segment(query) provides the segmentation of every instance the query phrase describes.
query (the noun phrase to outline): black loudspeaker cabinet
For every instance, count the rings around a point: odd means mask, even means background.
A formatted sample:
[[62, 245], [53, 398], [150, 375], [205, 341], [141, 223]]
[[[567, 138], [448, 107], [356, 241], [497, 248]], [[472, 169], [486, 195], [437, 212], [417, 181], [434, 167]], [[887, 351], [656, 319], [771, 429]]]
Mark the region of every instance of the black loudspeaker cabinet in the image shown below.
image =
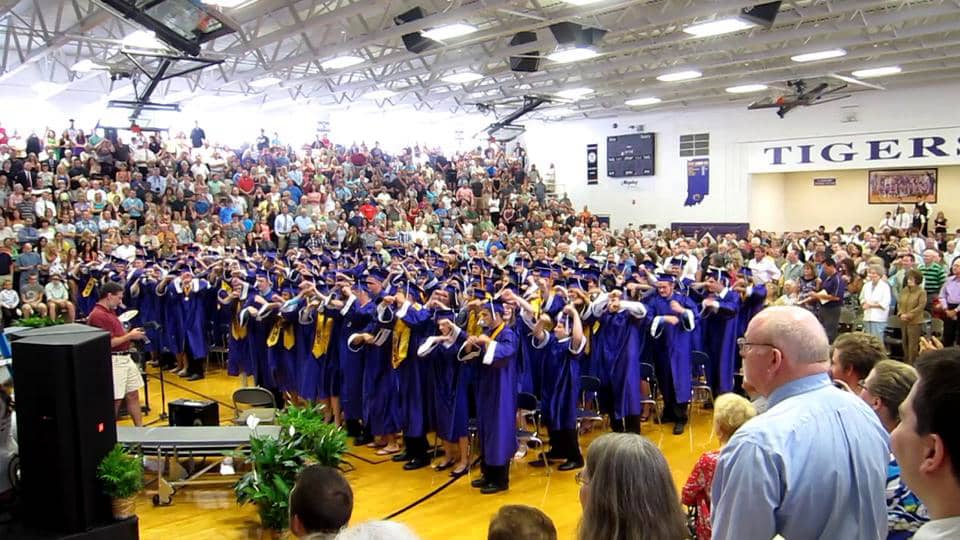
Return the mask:
[[219, 414], [218, 403], [214, 401], [207, 401], [183, 399], [179, 399], [170, 402], [168, 405], [169, 417], [169, 422], [171, 426], [179, 426], [183, 427], [196, 426], [219, 426]]
[[[418, 54], [434, 46], [436, 42], [425, 37], [419, 32], [413, 32], [401, 35], [405, 48], [412, 53]], [[394, 17], [394, 24], [400, 25], [421, 19], [426, 15], [421, 7], [415, 7]]]
[[23, 522], [25, 526], [68, 533], [85, 531], [112, 520], [109, 499], [104, 495], [96, 476], [96, 470], [100, 462], [117, 442], [114, 412], [112, 365], [109, 334], [99, 329], [79, 324], [71, 324], [16, 332], [12, 345], [16, 392], [18, 439], [20, 460]]
[[[509, 56], [510, 70], [517, 72], [535, 72], [539, 70], [540, 62], [539, 51], [535, 50], [523, 52], [523, 56]], [[516, 33], [508, 44], [512, 47], [528, 44], [535, 43], [537, 39], [537, 33], [530, 31], [524, 31]]]

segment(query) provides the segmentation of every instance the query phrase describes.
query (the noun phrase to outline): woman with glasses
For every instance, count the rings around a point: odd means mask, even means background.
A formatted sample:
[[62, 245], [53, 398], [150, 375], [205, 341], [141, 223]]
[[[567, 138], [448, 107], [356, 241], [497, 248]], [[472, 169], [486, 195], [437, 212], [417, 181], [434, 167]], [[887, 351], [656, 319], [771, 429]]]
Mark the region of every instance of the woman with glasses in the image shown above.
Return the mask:
[[621, 539], [674, 540], [689, 537], [685, 519], [668, 465], [663, 455], [651, 441], [636, 434], [628, 433], [609, 433], [599, 437], [589, 446], [585, 469], [575, 476], [580, 486], [580, 499], [583, 511], [576, 538], [582, 540], [617, 540]]

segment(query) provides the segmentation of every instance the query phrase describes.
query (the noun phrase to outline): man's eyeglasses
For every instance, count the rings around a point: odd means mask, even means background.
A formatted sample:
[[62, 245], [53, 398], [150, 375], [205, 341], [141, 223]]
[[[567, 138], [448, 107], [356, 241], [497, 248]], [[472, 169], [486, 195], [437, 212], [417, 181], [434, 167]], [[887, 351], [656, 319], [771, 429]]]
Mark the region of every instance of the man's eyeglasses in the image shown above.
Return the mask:
[[766, 346], [765, 347], [777, 348], [773, 344], [765, 343], [757, 343], [747, 342], [745, 338], [738, 338], [736, 342], [739, 350], [742, 352], [747, 348], [758, 347]]

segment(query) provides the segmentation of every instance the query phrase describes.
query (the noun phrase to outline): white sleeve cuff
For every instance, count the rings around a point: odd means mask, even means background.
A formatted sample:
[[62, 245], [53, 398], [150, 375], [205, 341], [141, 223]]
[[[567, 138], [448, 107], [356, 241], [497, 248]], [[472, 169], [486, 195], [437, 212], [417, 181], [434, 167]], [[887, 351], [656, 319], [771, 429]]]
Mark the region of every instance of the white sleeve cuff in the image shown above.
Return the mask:
[[495, 352], [497, 347], [497, 342], [493, 341], [487, 347], [485, 352], [483, 356], [482, 363], [485, 365], [489, 365], [493, 364], [495, 356]]
[[377, 307], [377, 319], [379, 323], [384, 324], [388, 324], [394, 320], [394, 313], [392, 309], [385, 303], [381, 302]]
[[467, 353], [466, 354], [465, 350], [467, 346], [466, 342], [461, 346], [458, 352], [458, 360], [462, 362], [470, 361], [478, 357], [480, 353], [477, 349]]
[[581, 339], [578, 347], [575, 347], [573, 340], [571, 337], [569, 352], [575, 355], [580, 355], [585, 349], [587, 342], [586, 336]]
[[351, 294], [348, 298], [342, 309], [340, 311], [340, 316], [345, 316], [349, 311], [351, 307], [356, 300], [356, 296]]
[[353, 352], [360, 352], [363, 347], [362, 343], [358, 346], [354, 346], [354, 341], [361, 333], [353, 333], [348, 338], [347, 345], [349, 349]]
[[550, 340], [550, 334], [544, 330], [544, 338], [539, 341], [535, 335], [531, 336], [532, 342], [533, 347], [538, 350], [542, 349], [547, 346]]
[[628, 311], [633, 317], [638, 318], [642, 318], [646, 317], [647, 313], [646, 307], [643, 303], [635, 301], [621, 301], [621, 309]]
[[683, 324], [683, 328], [688, 331], [691, 331], [695, 329], [695, 318], [692, 310], [686, 309], [680, 318]]
[[532, 319], [532, 315], [524, 310], [521, 310], [521, 320], [526, 324], [528, 328], [532, 330], [536, 326], [536, 321]]
[[387, 340], [391, 335], [391, 330], [384, 328], [379, 330], [374, 339], [373, 345], [380, 347], [384, 345]]
[[425, 340], [421, 346], [417, 350], [417, 355], [420, 357], [424, 357], [430, 354], [439, 344], [442, 338], [438, 336], [431, 336]]
[[655, 338], [659, 337], [662, 332], [661, 325], [662, 324], [663, 316], [657, 316], [653, 318], [650, 331], [651, 336]]
[[260, 308], [257, 312], [256, 319], [261, 322], [272, 310], [274, 308], [270, 304], [266, 304]]
[[412, 305], [410, 301], [405, 301], [402, 305], [400, 309], [396, 313], [395, 317], [401, 319], [406, 316], [407, 312]]

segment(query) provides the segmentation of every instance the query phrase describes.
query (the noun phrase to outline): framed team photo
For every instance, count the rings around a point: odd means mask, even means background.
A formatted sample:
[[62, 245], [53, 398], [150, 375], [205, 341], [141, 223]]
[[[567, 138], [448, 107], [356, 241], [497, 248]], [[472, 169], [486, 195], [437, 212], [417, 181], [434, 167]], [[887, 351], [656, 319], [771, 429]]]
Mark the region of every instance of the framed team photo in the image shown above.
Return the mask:
[[923, 201], [930, 203], [937, 203], [937, 168], [924, 168], [922, 169], [901, 169], [869, 170], [868, 175], [868, 204], [911, 204]]

